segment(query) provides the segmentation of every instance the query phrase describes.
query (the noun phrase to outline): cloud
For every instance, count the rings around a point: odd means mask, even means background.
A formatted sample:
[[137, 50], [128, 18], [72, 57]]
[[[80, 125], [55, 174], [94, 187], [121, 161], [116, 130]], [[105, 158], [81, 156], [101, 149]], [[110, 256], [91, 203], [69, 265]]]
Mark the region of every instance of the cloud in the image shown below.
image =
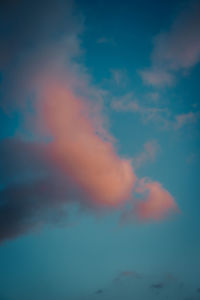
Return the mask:
[[[55, 184], [51, 184], [51, 182], [39, 181], [41, 182], [34, 182], [30, 183], [14, 185], [7, 187], [0, 191], [1, 204], [0, 211], [0, 242], [9, 239], [17, 237], [19, 235], [23, 234], [32, 229], [40, 228], [40, 226], [46, 222], [51, 218], [49, 212], [50, 210], [54, 209], [54, 215], [52, 219], [56, 220], [56, 210], [58, 206], [59, 199], [58, 198], [59, 194], [55, 188]], [[58, 200], [55, 201], [56, 197]], [[58, 217], [61, 219], [61, 216]]]
[[133, 93], [128, 93], [121, 97], [112, 99], [111, 104], [112, 109], [118, 112], [130, 112], [139, 114], [145, 124], [150, 122], [159, 123], [162, 129], [178, 130], [188, 126], [194, 125], [199, 121], [200, 117], [200, 111], [197, 110], [184, 113], [173, 114], [167, 107], [162, 107], [158, 104], [156, 105], [142, 104], [138, 100]]
[[151, 68], [144, 70], [139, 72], [144, 82], [151, 85], [156, 86], [161, 86], [172, 85], [175, 81], [176, 75], [179, 71], [183, 75], [188, 70], [198, 64], [200, 60], [200, 42], [199, 38], [200, 32], [200, 5], [198, 1], [192, 1], [186, 6], [184, 8], [175, 20], [168, 32], [162, 32], [154, 38], [154, 47], [151, 58], [152, 64]]
[[122, 111], [126, 112], [129, 111], [133, 112], [137, 112], [141, 110], [141, 108], [139, 104], [137, 99], [136, 99], [134, 94], [132, 93], [127, 93], [129, 94], [125, 94], [123, 97], [117, 98], [113, 98], [111, 102], [111, 108], [112, 108], [117, 111], [121, 112]]
[[52, 152], [51, 147], [44, 143], [37, 144], [33, 142], [29, 142], [17, 139], [4, 140], [0, 144], [0, 165], [1, 171], [0, 179], [1, 183], [0, 190], [0, 242], [14, 238], [31, 230], [37, 229], [46, 223], [62, 223], [66, 217], [66, 212], [65, 205], [78, 197], [78, 191], [73, 188], [73, 183], [70, 179], [63, 175], [51, 158]]
[[116, 111], [119, 112], [130, 112], [139, 114], [141, 117], [144, 123], [147, 123], [152, 121], [155, 122], [159, 122], [164, 128], [168, 126], [169, 123], [170, 113], [169, 109], [164, 107], [156, 106], [152, 106], [141, 104], [138, 100], [133, 93], [128, 93], [123, 96], [119, 98], [116, 98], [112, 99], [111, 104], [111, 108]]
[[2, 171], [0, 174], [0, 181], [2, 186], [6, 186], [12, 183], [17, 183], [22, 180], [38, 178], [38, 176], [43, 176], [49, 173], [51, 168], [50, 149], [46, 143], [39, 143], [27, 141], [17, 138], [4, 139], [0, 143], [0, 168]]
[[104, 290], [100, 289], [96, 291], [96, 292], [94, 293], [99, 295], [103, 293], [103, 291]]
[[[80, 98], [78, 98], [59, 82], [55, 80], [46, 85], [40, 91], [38, 106], [38, 110], [42, 117], [44, 126], [43, 131], [47, 130], [47, 135], [51, 134], [52, 139], [48, 142], [38, 143], [14, 139], [2, 141], [0, 145], [1, 165], [1, 180], [2, 184], [0, 214], [1, 218], [0, 235], [0, 241], [16, 237], [49, 222], [59, 222], [63, 215], [66, 216], [65, 209], [66, 204], [76, 202], [89, 208], [106, 207], [116, 207], [126, 200], [135, 201], [132, 192], [137, 179], [129, 160], [121, 158], [117, 155], [113, 143], [98, 131], [99, 122], [96, 126], [94, 119], [91, 116], [90, 106]], [[142, 202], [137, 203], [135, 213], [142, 221], [148, 219], [162, 219], [171, 210], [175, 209], [174, 200], [166, 190], [162, 189], [159, 183], [147, 183], [136, 191], [145, 197]], [[154, 144], [149, 143], [145, 146], [150, 156], [154, 158]], [[146, 190], [149, 190], [149, 194], [145, 195]], [[136, 215], [132, 214], [131, 219]]]
[[90, 198], [102, 204], [115, 205], [124, 200], [131, 198], [131, 191], [134, 185], [136, 178], [131, 166], [130, 161], [120, 158], [116, 153], [113, 144], [98, 132], [95, 122], [91, 117], [92, 112], [89, 107], [81, 98], [76, 96], [62, 84], [55, 79], [48, 82], [42, 90], [40, 95], [39, 110], [42, 114], [45, 125], [48, 129], [54, 139], [52, 146], [54, 155], [54, 159], [59, 166], [68, 174], [72, 177], [77, 184], [85, 191]]
[[139, 220], [140, 222], [159, 221], [167, 217], [173, 213], [180, 213], [180, 210], [177, 205], [172, 195], [165, 189], [162, 186], [159, 182], [154, 181], [144, 178], [137, 180], [134, 191], [135, 195], [135, 202], [131, 210], [130, 208], [123, 213], [121, 217], [122, 222], [130, 222], [135, 219]]
[[[130, 195], [131, 190], [134, 184], [135, 176], [129, 161], [119, 158], [115, 152], [112, 144], [100, 138], [93, 127], [88, 115], [84, 116], [84, 104], [77, 102], [73, 97], [66, 99], [66, 107], [62, 105], [59, 108], [58, 102], [62, 103], [63, 98], [52, 90], [48, 90], [51, 96], [47, 97], [48, 107], [44, 106], [45, 115], [47, 113], [49, 128], [52, 134], [55, 133], [54, 140], [47, 143], [36, 143], [13, 139], [2, 141], [0, 145], [1, 164], [1, 182], [2, 186], [0, 192], [1, 205], [0, 206], [0, 241], [13, 238], [39, 227], [44, 224], [50, 222], [58, 223], [62, 220], [62, 216], [66, 216], [65, 210], [65, 206], [73, 201], [77, 202], [82, 206], [92, 207], [117, 206], [119, 202], [126, 200]], [[68, 101], [70, 101], [70, 111], [68, 111], [69, 107]], [[50, 101], [55, 98], [56, 103]], [[54, 110], [50, 113], [49, 108]], [[51, 105], [56, 104], [56, 108]], [[64, 91], [59, 90], [60, 94]], [[69, 112], [71, 116], [70, 120]]]
[[161, 283], [155, 283], [157, 284], [153, 284], [152, 283], [151, 288], [156, 289], [163, 289], [164, 285]]
[[[107, 283], [103, 290], [103, 294], [99, 293], [96, 294], [96, 297], [101, 296], [106, 299], [125, 299], [129, 300], [136, 299], [154, 299], [154, 297], [161, 297], [161, 299], [186, 299], [190, 299], [189, 295], [193, 297], [193, 299], [197, 299], [198, 295], [197, 290], [194, 289], [194, 285], [191, 285], [188, 281], [184, 288], [180, 289], [179, 284], [179, 280], [174, 279], [167, 280], [164, 273], [147, 273], [142, 274], [141, 280], [136, 280], [133, 273], [133, 275], [130, 274], [131, 270], [127, 270], [127, 276], [125, 271], [124, 277], [123, 274], [120, 282], [115, 279]], [[95, 292], [88, 295], [87, 299], [93, 299], [95, 296]], [[95, 291], [98, 292], [98, 290]]]
[[151, 102], [157, 103], [160, 98], [160, 94], [157, 92], [150, 92], [146, 94], [146, 97], [150, 103]]
[[[39, 105], [39, 110], [42, 115], [45, 124], [53, 138], [52, 146], [53, 152], [53, 159], [62, 171], [66, 173], [86, 194], [90, 202], [98, 205], [115, 206], [124, 201], [132, 199], [132, 194], [137, 178], [132, 168], [130, 160], [124, 159], [119, 157], [116, 152], [112, 140], [107, 139], [108, 133], [104, 136], [102, 132], [98, 132], [98, 128], [95, 123], [95, 120], [91, 118], [92, 112], [89, 104], [79, 97], [77, 98], [72, 92], [62, 85], [62, 81], [57, 82], [55, 79], [47, 84], [41, 91]], [[137, 206], [136, 211], [138, 216], [142, 219], [161, 219], [165, 217], [169, 211], [176, 211], [177, 207], [173, 198], [159, 183], [155, 182], [144, 183], [144, 179], [138, 191], [145, 195], [148, 190], [148, 195], [145, 202], [141, 201]], [[145, 160], [148, 156], [153, 159], [155, 155], [157, 145], [153, 142], [145, 144], [146, 155]]]
[[101, 37], [99, 38], [98, 38], [96, 42], [99, 44], [109, 44], [114, 45], [115, 43], [114, 39], [113, 38]]
[[154, 68], [151, 70], [143, 70], [139, 72], [144, 82], [148, 84], [153, 86], [157, 86], [161, 87], [166, 85], [170, 86], [174, 83], [174, 79], [175, 77], [171, 74], [166, 71], [160, 70], [158, 68]]
[[119, 281], [123, 279], [124, 278], [133, 277], [131, 278], [141, 279], [142, 277], [143, 276], [139, 273], [131, 270], [125, 270], [127, 271], [123, 271], [118, 274], [115, 278], [114, 281]]
[[176, 118], [175, 128], [178, 129], [184, 126], [185, 125], [189, 124], [193, 124], [197, 123], [198, 119], [199, 121], [200, 115], [200, 111], [192, 112], [192, 111], [187, 113], [176, 115], [176, 116], [175, 120]]
[[140, 154], [133, 158], [133, 164], [135, 169], [139, 168], [143, 165], [149, 160], [154, 161], [157, 153], [159, 151], [160, 147], [156, 140], [151, 140], [153, 141], [148, 141], [148, 142], [144, 144], [144, 151], [140, 153]]
[[[82, 207], [94, 210], [119, 207], [126, 201], [131, 201], [135, 204], [133, 193], [137, 178], [130, 160], [119, 156], [117, 152], [114, 139], [109, 133], [106, 126], [106, 120], [101, 113], [102, 91], [93, 86], [84, 66], [77, 62], [82, 52], [80, 45], [80, 35], [83, 29], [82, 19], [79, 15], [74, 13], [73, 1], [36, 1], [33, 5], [31, 1], [13, 2], [15, 9], [11, 9], [5, 1], [1, 14], [1, 30], [0, 35], [1, 41], [0, 65], [3, 81], [1, 86], [2, 104], [4, 111], [10, 114], [17, 111], [23, 118], [23, 123], [14, 137], [0, 142], [0, 164], [1, 168], [0, 203], [0, 242], [11, 239], [32, 230], [39, 228], [46, 223], [59, 223], [66, 217], [68, 204], [77, 203]], [[164, 198], [162, 212], [164, 217], [164, 211], [173, 208], [169, 205], [165, 205], [166, 197]], [[153, 148], [147, 146], [148, 154], [153, 157]], [[152, 216], [157, 216], [157, 207], [155, 214], [152, 207]], [[138, 208], [139, 216], [143, 216]]]
[[168, 191], [164, 189], [160, 183], [156, 182], [147, 182], [143, 179], [139, 182], [139, 186], [137, 187], [137, 191], [140, 193], [147, 193], [145, 201], [141, 201], [137, 203], [136, 208], [136, 213], [142, 221], [143, 220], [147, 220], [151, 219], [154, 220], [158, 220], [163, 219], [167, 215], [172, 212], [179, 212], [179, 210], [175, 202], [173, 197], [170, 195]]
[[126, 72], [125, 70], [117, 69], [113, 69], [111, 70], [112, 78], [115, 84], [117, 84], [117, 86], [124, 87], [126, 86], [128, 81], [128, 77]]
[[[72, 60], [81, 53], [80, 42], [80, 35], [83, 29], [83, 24], [81, 16], [74, 12], [74, 4], [72, 0], [65, 1], [45, 0], [32, 2], [30, 0], [26, 1], [17, 1], [12, 3], [4, 1], [0, 13], [0, 26], [2, 29], [0, 32], [0, 70], [2, 74], [1, 91], [3, 98], [1, 105], [8, 110], [13, 109], [20, 104], [26, 106], [28, 105], [28, 100], [35, 92], [35, 85], [38, 81], [43, 71], [47, 73], [52, 71], [59, 72], [71, 64]], [[73, 81], [74, 73], [71, 67], [71, 77]], [[74, 63], [74, 69], [78, 67]]]

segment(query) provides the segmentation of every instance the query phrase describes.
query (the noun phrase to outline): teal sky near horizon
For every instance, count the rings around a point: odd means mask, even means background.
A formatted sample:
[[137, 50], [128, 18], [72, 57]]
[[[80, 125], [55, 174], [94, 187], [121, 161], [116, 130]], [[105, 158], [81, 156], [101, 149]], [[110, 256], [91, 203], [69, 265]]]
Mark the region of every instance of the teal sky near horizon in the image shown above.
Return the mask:
[[200, 63], [200, 2], [179, 0], [163, 2], [142, 0], [126, 1], [53, 0], [52, 1], [3, 1], [0, 10], [0, 122], [1, 126], [0, 137], [0, 300], [65, 300], [100, 299], [104, 300], [161, 299], [183, 300], [200, 298], [200, 201], [199, 183], [200, 173], [199, 137], [200, 131], [200, 92], [199, 87]]

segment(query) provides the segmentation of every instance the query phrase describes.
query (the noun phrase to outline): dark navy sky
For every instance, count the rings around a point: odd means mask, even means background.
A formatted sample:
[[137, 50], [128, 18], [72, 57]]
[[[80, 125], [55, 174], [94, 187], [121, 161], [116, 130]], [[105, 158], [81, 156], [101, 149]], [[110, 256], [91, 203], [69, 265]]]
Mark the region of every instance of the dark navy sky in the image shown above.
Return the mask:
[[200, 1], [136, 1], [91, 1], [87, 0], [13, 1], [1, 1], [0, 16], [0, 224], [0, 300], [73, 300], [170, 299], [175, 300], [200, 299], [200, 194], [199, 190], [200, 166], [200, 92], [199, 87], [200, 65]]

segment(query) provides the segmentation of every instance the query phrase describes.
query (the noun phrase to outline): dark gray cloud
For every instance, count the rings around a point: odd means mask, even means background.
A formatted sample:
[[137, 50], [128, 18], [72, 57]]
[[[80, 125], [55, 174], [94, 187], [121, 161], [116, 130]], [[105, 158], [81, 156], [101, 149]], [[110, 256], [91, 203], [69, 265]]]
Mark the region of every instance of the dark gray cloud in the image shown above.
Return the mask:
[[[36, 182], [28, 184], [20, 184], [15, 186], [11, 186], [4, 189], [0, 192], [1, 203], [0, 204], [0, 241], [13, 238], [21, 234], [23, 234], [34, 227], [36, 227], [44, 222], [44, 216], [51, 207], [55, 206], [56, 202], [54, 203], [51, 195], [53, 191], [50, 183], [46, 182]], [[42, 217], [39, 221], [38, 216], [42, 214]]]
[[[74, 7], [73, 1], [69, 0], [65, 1], [59, 0], [58, 1], [52, 0], [33, 1], [27, 0], [21, 0], [17, 1], [1, 1], [0, 20], [1, 53], [1, 66], [5, 71], [5, 68], [13, 67], [12, 64], [17, 61], [21, 62], [28, 55], [34, 56], [37, 54], [41, 55], [41, 49], [46, 48], [46, 55], [48, 55], [53, 45], [53, 42], [57, 43], [61, 39], [64, 37], [67, 39], [74, 38], [80, 29], [76, 18], [73, 13]], [[69, 56], [69, 47], [68, 50], [67, 48]], [[74, 48], [70, 50], [76, 50]]]
[[151, 288], [156, 289], [163, 289], [164, 287], [165, 286], [161, 283], [155, 283], [157, 284], [153, 284], [152, 283]]
[[100, 289], [96, 291], [96, 292], [94, 293], [99, 295], [103, 293], [103, 291], [104, 290]]
[[16, 182], [20, 180], [27, 179], [30, 177], [38, 177], [38, 175], [49, 172], [50, 166], [50, 149], [47, 144], [43, 143], [35, 143], [26, 141], [19, 139], [11, 138], [13, 139], [6, 139], [1, 141], [0, 146], [0, 167], [1, 171], [0, 176], [0, 181], [2, 185], [7, 185], [11, 182]]
[[[57, 216], [65, 213], [64, 207], [74, 196], [72, 184], [66, 175], [62, 177], [62, 173], [55, 165], [52, 158], [52, 151], [48, 143], [30, 142], [26, 140], [33, 136], [37, 126], [34, 111], [35, 107], [32, 103], [40, 86], [39, 78], [43, 72], [48, 73], [50, 68], [55, 73], [57, 68], [61, 71], [65, 64], [71, 63], [72, 58], [79, 54], [79, 35], [82, 29], [82, 22], [81, 17], [74, 13], [74, 0], [38, 0], [34, 1], [28, 0], [11, 0], [7, 1], [3, 0], [0, 4], [0, 70], [1, 84], [0, 89], [1, 105], [5, 114], [9, 113], [10, 124], [12, 128], [12, 113], [16, 111], [20, 113], [21, 119], [25, 124], [25, 139], [13, 138], [0, 141], [0, 242], [10, 239], [42, 225], [46, 222], [57, 222]], [[34, 130], [30, 120], [33, 116], [34, 122]]]
[[45, 223], [51, 222], [62, 222], [62, 216], [66, 216], [65, 205], [69, 203], [75, 196], [73, 189], [73, 185], [67, 177], [62, 176], [62, 172], [55, 166], [50, 158], [51, 154], [51, 150], [49, 145], [32, 143], [14, 139], [12, 140], [5, 140], [0, 143], [0, 168], [1, 166], [0, 180], [1, 184], [0, 189], [0, 242], [9, 239], [14, 238], [29, 231], [39, 227]]

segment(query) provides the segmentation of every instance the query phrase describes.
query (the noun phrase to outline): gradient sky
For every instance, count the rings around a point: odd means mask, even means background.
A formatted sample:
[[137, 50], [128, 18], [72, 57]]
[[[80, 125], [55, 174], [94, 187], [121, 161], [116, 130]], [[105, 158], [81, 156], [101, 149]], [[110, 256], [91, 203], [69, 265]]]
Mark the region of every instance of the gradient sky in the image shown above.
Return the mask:
[[105, 300], [200, 299], [200, 194], [199, 190], [200, 166], [200, 92], [199, 88], [200, 66], [200, 1], [174, 1], [138, 0], [112, 1], [67, 0], [17, 1], [1, 1], [0, 14], [0, 240], [0, 300], [92, 300], [100, 299]]

